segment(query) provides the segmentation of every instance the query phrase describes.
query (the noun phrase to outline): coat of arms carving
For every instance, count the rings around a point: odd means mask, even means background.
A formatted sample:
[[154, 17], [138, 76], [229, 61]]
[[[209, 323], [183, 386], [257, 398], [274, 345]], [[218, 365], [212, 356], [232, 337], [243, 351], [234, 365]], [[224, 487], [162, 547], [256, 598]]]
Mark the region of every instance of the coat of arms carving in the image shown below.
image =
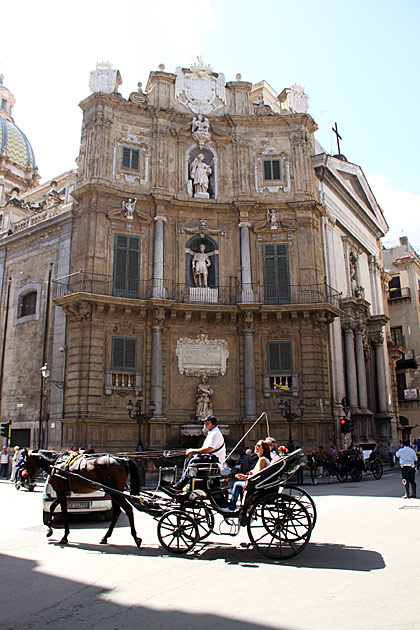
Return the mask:
[[[217, 107], [216, 100], [216, 96], [226, 105], [226, 97], [225, 78], [223, 73], [214, 73], [211, 65], [204, 65], [201, 56], [197, 57], [198, 63], [194, 64], [188, 69], [184, 69], [180, 67], [176, 68], [175, 99], [195, 113], [198, 114], [208, 114], [214, 111]], [[183, 92], [186, 99], [181, 100]]]

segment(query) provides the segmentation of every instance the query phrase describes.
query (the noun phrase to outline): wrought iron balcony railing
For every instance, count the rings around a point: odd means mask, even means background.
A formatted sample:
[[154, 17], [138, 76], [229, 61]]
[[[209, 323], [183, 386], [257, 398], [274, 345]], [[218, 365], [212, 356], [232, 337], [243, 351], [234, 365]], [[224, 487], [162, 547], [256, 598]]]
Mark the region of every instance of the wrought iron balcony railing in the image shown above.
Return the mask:
[[139, 300], [160, 299], [174, 300], [176, 303], [233, 305], [240, 304], [259, 303], [270, 306], [295, 305], [305, 305], [327, 303], [340, 309], [339, 300], [341, 294], [326, 284], [261, 286], [257, 283], [214, 287], [197, 287], [184, 284], [176, 284], [172, 281], [141, 280], [91, 273], [80, 271], [54, 281], [53, 297], [58, 298], [77, 293], [89, 293], [95, 295], [109, 296]]

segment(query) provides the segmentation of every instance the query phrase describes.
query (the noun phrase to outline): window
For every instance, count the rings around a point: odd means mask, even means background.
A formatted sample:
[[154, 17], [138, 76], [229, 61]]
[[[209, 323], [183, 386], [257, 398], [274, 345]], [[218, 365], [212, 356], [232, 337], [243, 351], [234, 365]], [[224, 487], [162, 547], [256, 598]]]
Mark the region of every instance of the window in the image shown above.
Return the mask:
[[292, 370], [292, 343], [288, 341], [278, 341], [274, 342], [268, 342], [267, 347], [268, 373], [271, 375], [284, 373], [291, 374]]
[[394, 345], [401, 346], [405, 346], [405, 341], [403, 333], [402, 327], [393, 327], [395, 328], [391, 328], [391, 334], [392, 340]]
[[1, 104], [1, 109], [2, 111], [6, 111], [7, 101], [4, 99], [2, 99]]
[[288, 264], [288, 244], [268, 244], [263, 246], [264, 291], [265, 304], [275, 305], [286, 304], [290, 303], [289, 265]]
[[120, 370], [135, 371], [137, 362], [137, 340], [132, 338], [112, 337], [112, 368]]
[[263, 160], [264, 180], [281, 180], [281, 167], [279, 159], [275, 159], [271, 160]]
[[114, 257], [114, 295], [117, 297], [125, 297], [135, 299], [139, 298], [139, 276], [140, 254], [140, 237], [134, 236], [115, 234]]
[[401, 289], [400, 276], [394, 276], [389, 283], [389, 295], [391, 299], [394, 298], [399, 298], [402, 296]]
[[26, 316], [36, 314], [37, 295], [37, 291], [31, 291], [26, 293], [19, 296], [18, 313], [18, 318], [26, 317]]
[[139, 171], [139, 164], [140, 152], [138, 149], [134, 149], [123, 147], [122, 152], [122, 168], [127, 169]]

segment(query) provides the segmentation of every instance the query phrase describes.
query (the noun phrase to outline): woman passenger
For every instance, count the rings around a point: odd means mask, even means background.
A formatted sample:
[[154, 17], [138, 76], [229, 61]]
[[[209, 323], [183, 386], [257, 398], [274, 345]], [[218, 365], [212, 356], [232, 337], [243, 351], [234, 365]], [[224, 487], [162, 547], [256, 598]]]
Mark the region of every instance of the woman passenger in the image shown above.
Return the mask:
[[255, 452], [258, 456], [258, 460], [253, 469], [246, 474], [239, 473], [235, 475], [236, 481], [232, 489], [232, 496], [228, 508], [235, 511], [238, 498], [243, 491], [245, 485], [248, 478], [258, 473], [271, 464], [270, 453], [270, 447], [266, 441], [261, 440], [256, 443]]

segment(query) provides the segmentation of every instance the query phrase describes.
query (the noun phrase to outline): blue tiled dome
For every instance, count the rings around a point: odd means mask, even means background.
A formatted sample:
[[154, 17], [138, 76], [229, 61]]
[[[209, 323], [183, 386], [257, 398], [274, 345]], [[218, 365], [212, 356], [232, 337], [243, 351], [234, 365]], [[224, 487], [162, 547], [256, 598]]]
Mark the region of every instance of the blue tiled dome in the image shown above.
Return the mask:
[[9, 90], [3, 84], [3, 77], [0, 75], [0, 99], [1, 103], [0, 110], [0, 155], [7, 157], [14, 163], [26, 169], [36, 169], [36, 164], [33, 150], [26, 136], [14, 122], [11, 113], [15, 101], [13, 96]]

